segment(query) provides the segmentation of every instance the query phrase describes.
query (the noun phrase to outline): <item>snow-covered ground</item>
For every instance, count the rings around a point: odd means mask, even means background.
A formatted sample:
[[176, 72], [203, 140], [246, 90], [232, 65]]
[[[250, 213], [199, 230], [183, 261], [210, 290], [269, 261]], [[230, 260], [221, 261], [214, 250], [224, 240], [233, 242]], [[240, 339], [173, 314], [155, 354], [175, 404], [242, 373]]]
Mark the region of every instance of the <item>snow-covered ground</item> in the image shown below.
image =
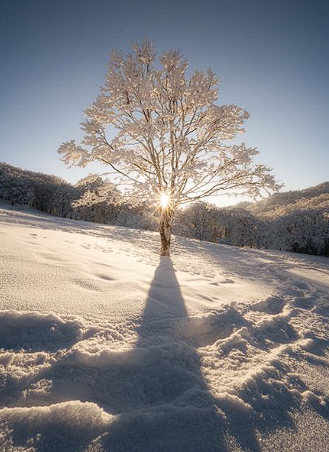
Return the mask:
[[56, 218], [24, 208], [18, 209], [2, 204], [0, 211], [0, 451], [132, 452], [183, 452], [200, 451], [305, 452], [329, 450], [329, 259], [270, 251], [242, 249], [175, 237], [171, 259], [158, 257], [159, 237], [154, 233]]

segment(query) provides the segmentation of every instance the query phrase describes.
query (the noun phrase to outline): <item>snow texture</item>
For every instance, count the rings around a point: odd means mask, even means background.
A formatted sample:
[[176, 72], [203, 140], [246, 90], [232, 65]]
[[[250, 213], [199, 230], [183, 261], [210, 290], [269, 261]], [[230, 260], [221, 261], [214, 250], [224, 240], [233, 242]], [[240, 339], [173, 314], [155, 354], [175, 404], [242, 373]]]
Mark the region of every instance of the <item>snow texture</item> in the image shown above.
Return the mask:
[[56, 218], [24, 208], [18, 209], [3, 205], [0, 211], [0, 450], [25, 452], [180, 451], [266, 452], [273, 451], [325, 451], [329, 440], [329, 354], [329, 264], [328, 259], [285, 253], [244, 249], [174, 237], [172, 260], [158, 257], [158, 234]]

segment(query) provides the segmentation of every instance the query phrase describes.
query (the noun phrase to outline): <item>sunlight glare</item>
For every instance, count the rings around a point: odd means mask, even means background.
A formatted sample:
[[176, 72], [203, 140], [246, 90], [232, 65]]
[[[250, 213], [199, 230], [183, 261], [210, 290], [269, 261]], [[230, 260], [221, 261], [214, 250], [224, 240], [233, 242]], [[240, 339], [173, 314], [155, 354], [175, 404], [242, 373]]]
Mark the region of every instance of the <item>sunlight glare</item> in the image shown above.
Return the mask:
[[161, 205], [164, 210], [168, 205], [169, 203], [169, 197], [166, 193], [162, 193], [161, 196]]

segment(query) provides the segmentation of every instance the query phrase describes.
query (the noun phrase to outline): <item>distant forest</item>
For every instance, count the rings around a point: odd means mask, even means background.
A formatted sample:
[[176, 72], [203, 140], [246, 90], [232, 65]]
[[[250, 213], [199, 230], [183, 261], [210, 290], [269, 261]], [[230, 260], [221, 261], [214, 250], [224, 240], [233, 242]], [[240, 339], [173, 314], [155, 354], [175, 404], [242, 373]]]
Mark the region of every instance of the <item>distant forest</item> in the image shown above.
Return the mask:
[[[186, 237], [218, 243], [243, 247], [276, 249], [318, 255], [329, 256], [329, 181], [304, 190], [279, 193], [254, 203], [241, 203], [234, 207], [222, 208], [203, 202], [195, 203], [178, 212], [174, 227], [174, 233]], [[4, 163], [0, 163], [0, 198], [12, 204], [27, 205], [31, 207], [57, 216], [100, 223], [152, 230], [158, 230], [157, 217], [154, 206], [140, 200], [137, 195], [123, 195], [112, 183], [97, 176], [90, 176], [81, 180], [74, 186], [57, 177], [20, 169]]]

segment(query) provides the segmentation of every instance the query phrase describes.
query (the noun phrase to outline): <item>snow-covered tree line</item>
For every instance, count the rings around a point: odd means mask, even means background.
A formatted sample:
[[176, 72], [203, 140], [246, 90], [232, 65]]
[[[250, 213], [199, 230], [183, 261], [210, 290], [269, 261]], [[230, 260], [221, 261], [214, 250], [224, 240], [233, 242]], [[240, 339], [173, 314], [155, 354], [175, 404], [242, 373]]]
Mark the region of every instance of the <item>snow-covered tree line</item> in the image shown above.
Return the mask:
[[57, 177], [24, 170], [0, 162], [0, 199], [8, 201], [13, 205], [17, 204], [26, 205], [33, 208], [62, 217], [108, 224], [112, 224], [154, 230], [157, 226], [153, 211], [138, 198], [133, 196], [126, 197], [111, 183], [98, 176], [92, 176], [82, 179], [74, 186]]
[[270, 248], [317, 255], [329, 256], [329, 207], [314, 209], [297, 210], [287, 214], [268, 221], [269, 227], [266, 237], [266, 246]]
[[[236, 207], [223, 209], [203, 202], [194, 203], [183, 209], [178, 210], [173, 228], [175, 234], [197, 239], [243, 247], [266, 248], [329, 256], [329, 205], [326, 189], [329, 184], [321, 184], [320, 188], [315, 187], [313, 192], [308, 189], [309, 197], [301, 197], [296, 193], [293, 198], [293, 204], [298, 197], [298, 210], [292, 210], [291, 204], [283, 205], [282, 199], [292, 199], [291, 195], [281, 197], [280, 214], [267, 216], [254, 214], [245, 209]], [[134, 196], [126, 197], [113, 185], [98, 176], [86, 177], [73, 186], [56, 177], [27, 171], [0, 163], [0, 198], [8, 201], [13, 204], [24, 204], [58, 216], [101, 223], [125, 226], [156, 231], [158, 227], [158, 213], [146, 203]], [[262, 212], [258, 206], [267, 200], [253, 204], [254, 209]], [[277, 202], [270, 197], [267, 201], [270, 206]], [[325, 193], [320, 193], [322, 187]]]
[[284, 251], [290, 251], [318, 255], [329, 256], [329, 206], [316, 209], [307, 208], [272, 218], [263, 218], [256, 216], [241, 208], [233, 208], [223, 209], [203, 203], [197, 203], [180, 212], [174, 230], [178, 234], [197, 239], [243, 247], [276, 249]]
[[65, 181], [55, 176], [51, 176], [39, 173], [23, 170], [4, 163], [0, 163], [0, 198], [8, 201], [12, 204], [24, 204], [42, 211], [51, 212], [51, 208], [52, 200], [57, 189], [70, 186]]

